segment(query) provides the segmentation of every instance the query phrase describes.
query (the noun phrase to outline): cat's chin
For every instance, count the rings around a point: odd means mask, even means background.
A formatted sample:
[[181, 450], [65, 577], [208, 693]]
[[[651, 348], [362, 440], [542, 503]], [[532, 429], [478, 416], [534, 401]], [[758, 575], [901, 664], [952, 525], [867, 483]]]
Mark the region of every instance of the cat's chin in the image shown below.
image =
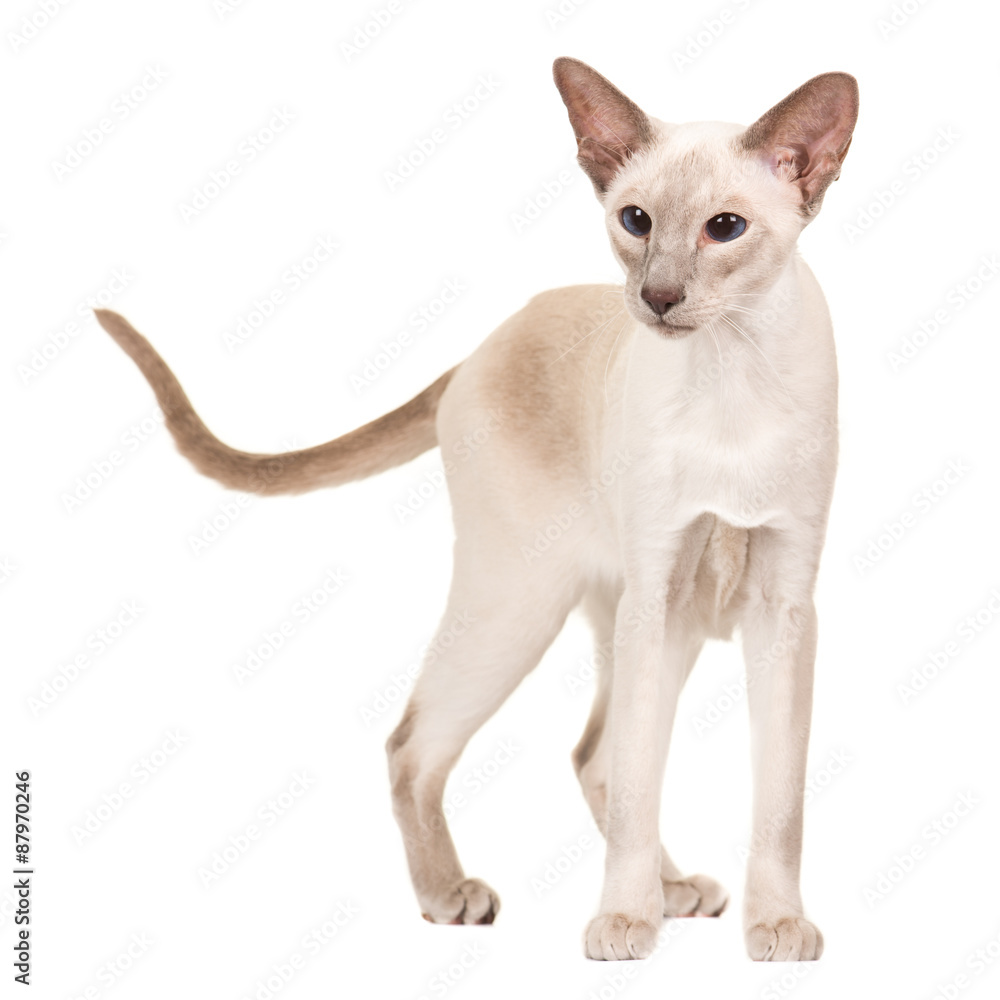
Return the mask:
[[689, 325], [675, 324], [666, 323], [662, 318], [657, 318], [653, 320], [643, 320], [644, 324], [657, 334], [665, 339], [676, 340], [682, 339], [694, 333], [697, 327]]

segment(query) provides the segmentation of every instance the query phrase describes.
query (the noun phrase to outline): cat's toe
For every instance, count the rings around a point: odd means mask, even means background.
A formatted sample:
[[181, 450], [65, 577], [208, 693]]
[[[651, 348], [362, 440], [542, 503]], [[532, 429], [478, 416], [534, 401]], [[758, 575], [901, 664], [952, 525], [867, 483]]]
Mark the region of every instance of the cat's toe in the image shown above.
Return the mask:
[[663, 912], [665, 917], [679, 917], [696, 916], [715, 917], [722, 913], [728, 902], [728, 893], [722, 885], [707, 875], [696, 874], [677, 881], [663, 880], [664, 907]]
[[823, 937], [818, 928], [804, 917], [785, 917], [775, 921], [754, 924], [747, 929], [745, 937], [749, 956], [756, 961], [787, 962], [819, 960], [823, 950]]
[[584, 934], [584, 953], [589, 959], [610, 961], [648, 958], [656, 947], [658, 928], [648, 921], [621, 913], [601, 914], [591, 921]]
[[445, 924], [492, 924], [500, 908], [500, 898], [492, 888], [480, 879], [472, 878], [464, 880], [452, 889], [444, 892], [424, 904], [423, 918], [431, 922]]

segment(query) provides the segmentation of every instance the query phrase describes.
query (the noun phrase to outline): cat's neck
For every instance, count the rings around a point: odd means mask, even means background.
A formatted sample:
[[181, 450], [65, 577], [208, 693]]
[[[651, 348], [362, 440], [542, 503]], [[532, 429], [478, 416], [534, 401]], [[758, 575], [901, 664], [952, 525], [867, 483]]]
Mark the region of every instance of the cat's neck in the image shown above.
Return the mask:
[[635, 407], [666, 428], [672, 420], [681, 417], [737, 427], [742, 421], [756, 422], [756, 417], [800, 419], [805, 412], [835, 406], [836, 382], [832, 335], [828, 325], [802, 322], [809, 297], [820, 294], [808, 267], [795, 255], [772, 285], [758, 293], [734, 299], [722, 317], [681, 339], [664, 340], [640, 323], [633, 323], [627, 347], [622, 350], [622, 401], [630, 411]]

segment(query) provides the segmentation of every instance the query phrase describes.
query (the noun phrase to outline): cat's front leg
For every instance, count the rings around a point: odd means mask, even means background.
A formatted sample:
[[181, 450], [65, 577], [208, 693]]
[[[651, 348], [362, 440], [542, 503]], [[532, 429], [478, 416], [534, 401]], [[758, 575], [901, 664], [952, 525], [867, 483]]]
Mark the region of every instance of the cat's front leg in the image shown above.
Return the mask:
[[754, 787], [752, 835], [749, 851], [743, 918], [746, 944], [750, 957], [759, 961], [806, 961], [820, 958], [824, 941], [818, 928], [805, 918], [799, 888], [805, 776], [810, 724], [817, 626], [812, 594], [814, 571], [808, 543], [768, 531], [757, 538], [755, 565], [750, 568], [751, 593], [742, 625], [751, 727], [751, 744]]
[[691, 656], [691, 640], [685, 637], [680, 618], [671, 614], [669, 597], [664, 587], [626, 587], [618, 608], [615, 633], [622, 641], [615, 654], [613, 688], [609, 712], [611, 746], [607, 806], [607, 846], [604, 887], [599, 915], [590, 922], [584, 934], [584, 953], [591, 959], [616, 960], [649, 957], [655, 947], [664, 907], [659, 828], [659, 808], [665, 761], [678, 698]]

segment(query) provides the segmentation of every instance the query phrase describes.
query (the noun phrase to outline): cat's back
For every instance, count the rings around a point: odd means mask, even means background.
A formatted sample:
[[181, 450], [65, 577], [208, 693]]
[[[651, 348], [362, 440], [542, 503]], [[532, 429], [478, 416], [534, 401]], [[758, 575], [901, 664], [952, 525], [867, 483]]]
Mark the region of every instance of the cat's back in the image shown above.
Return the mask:
[[502, 427], [496, 439], [520, 451], [523, 459], [572, 472], [589, 468], [596, 431], [602, 419], [611, 350], [631, 323], [624, 306], [622, 286], [607, 284], [565, 286], [540, 293], [493, 331], [480, 347], [460, 366], [440, 403], [439, 434], [443, 451], [447, 454], [449, 438], [472, 432], [490, 411], [503, 413]]

